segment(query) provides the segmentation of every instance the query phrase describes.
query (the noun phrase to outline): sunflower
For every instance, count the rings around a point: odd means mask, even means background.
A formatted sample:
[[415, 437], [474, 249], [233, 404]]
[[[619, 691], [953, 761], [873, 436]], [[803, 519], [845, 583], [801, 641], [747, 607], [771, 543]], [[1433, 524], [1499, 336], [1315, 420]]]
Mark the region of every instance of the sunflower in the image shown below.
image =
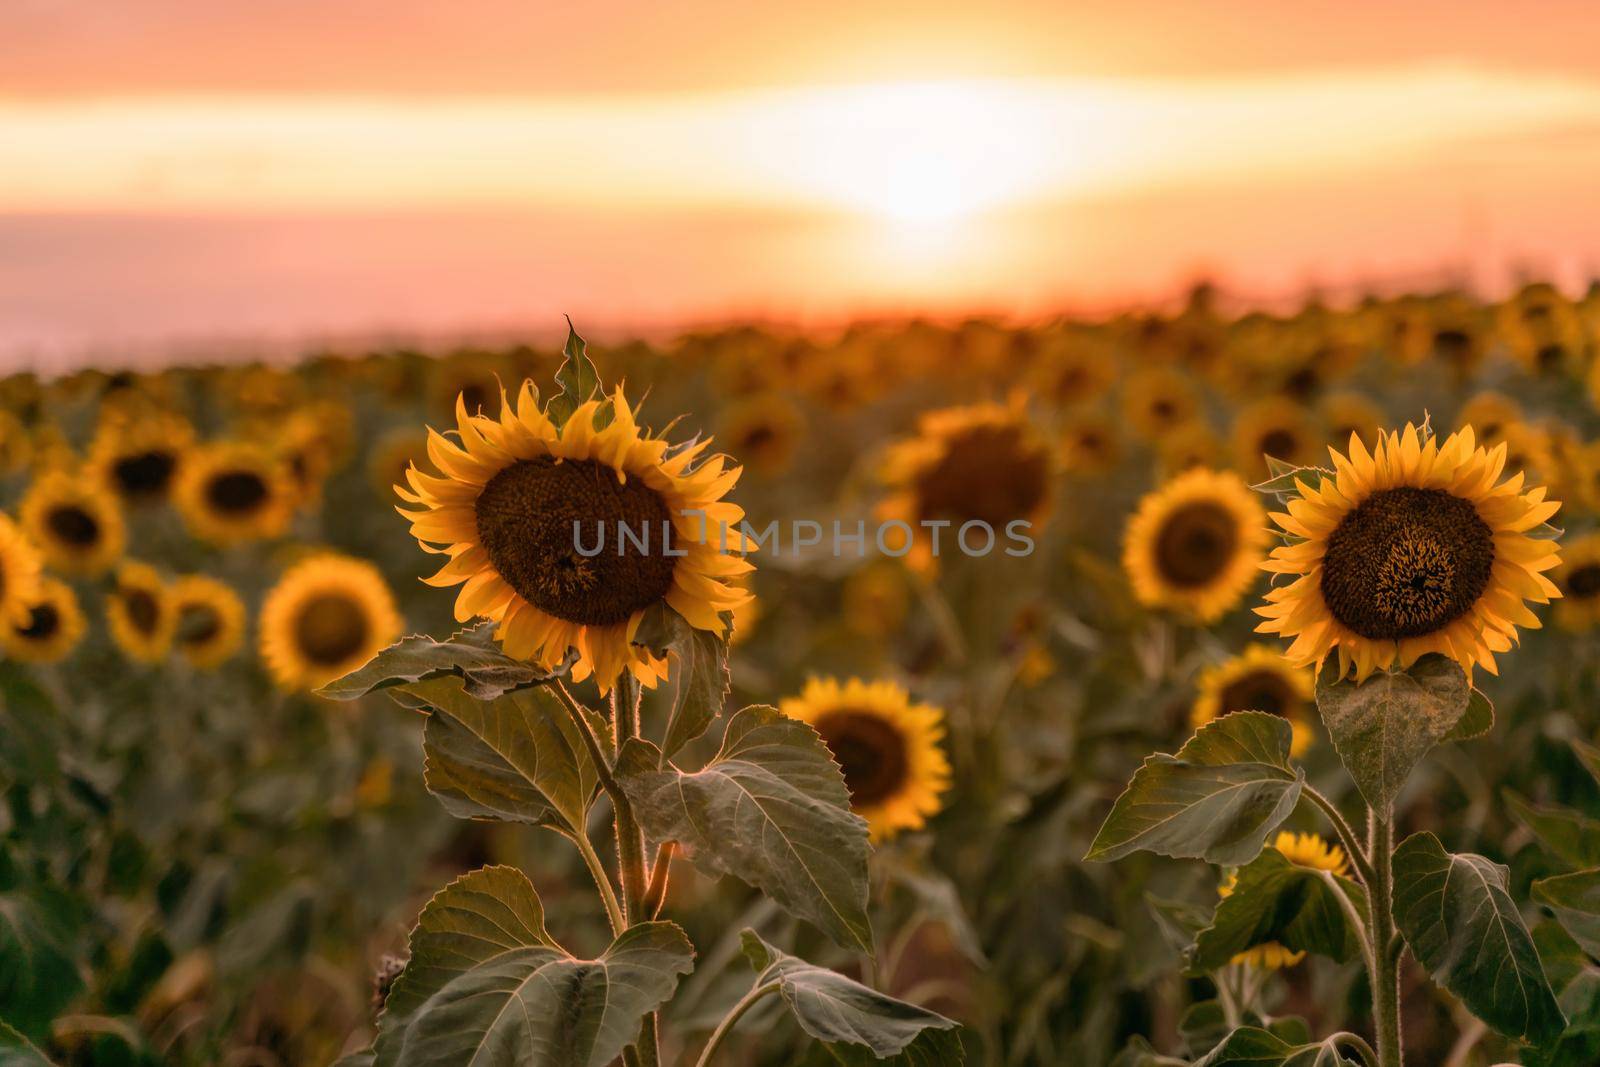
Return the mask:
[[948, 524], [948, 541], [955, 539], [968, 524], [985, 524], [997, 536], [1013, 521], [1041, 522], [1049, 508], [1053, 465], [1050, 449], [1027, 417], [1020, 394], [1007, 404], [985, 403], [930, 412], [920, 418], [917, 436], [898, 442], [888, 453], [882, 474], [891, 494], [877, 507], [880, 521], [904, 523], [914, 531], [907, 562], [922, 569], [932, 565], [938, 552], [925, 524]]
[[794, 404], [782, 394], [774, 392], [756, 395], [731, 405], [723, 417], [719, 438], [749, 468], [760, 473], [779, 474], [789, 466], [804, 428], [802, 416]]
[[379, 439], [368, 458], [367, 471], [370, 484], [381, 499], [388, 499], [395, 485], [403, 483], [408, 469], [414, 464], [425, 462], [427, 453], [427, 435], [424, 430], [404, 427], [389, 432]]
[[[1115, 468], [1122, 456], [1122, 448], [1115, 419], [1101, 411], [1093, 408], [1084, 408], [1067, 414], [1058, 435], [1060, 460], [1064, 470], [1073, 475], [1086, 476], [1102, 475]], [[1161, 438], [1164, 442], [1170, 434]]]
[[28, 601], [22, 618], [0, 623], [0, 644], [7, 656], [18, 661], [36, 663], [53, 663], [61, 661], [73, 650], [85, 632], [86, 622], [76, 596], [71, 588], [57, 579], [45, 577], [39, 580], [36, 592]]
[[26, 621], [28, 611], [39, 595], [41, 563], [40, 554], [19, 528], [8, 516], [0, 515], [0, 621]]
[[1350, 390], [1326, 394], [1317, 405], [1317, 415], [1329, 442], [1340, 443], [1347, 441], [1352, 434], [1365, 438], [1375, 437], [1383, 425], [1384, 417], [1378, 405], [1365, 395]]
[[1287, 656], [1295, 665], [1319, 665], [1337, 649], [1341, 676], [1354, 669], [1357, 681], [1396, 663], [1405, 668], [1430, 651], [1449, 656], [1470, 670], [1475, 663], [1495, 672], [1493, 653], [1510, 649], [1518, 627], [1540, 625], [1525, 601], [1545, 603], [1561, 593], [1544, 574], [1560, 562], [1557, 543], [1528, 535], [1560, 508], [1539, 488], [1523, 491], [1523, 473], [1501, 482], [1507, 451], [1504, 443], [1490, 451], [1476, 445], [1471, 426], [1443, 441], [1410, 426], [1379, 437], [1372, 453], [1352, 437], [1348, 457], [1330, 449], [1336, 471], [1315, 486], [1302, 480], [1287, 512], [1272, 515], [1291, 541], [1274, 549], [1265, 569], [1295, 579], [1268, 592], [1258, 631], [1294, 639]]
[[178, 617], [170, 590], [157, 571], [145, 563], [126, 561], [118, 567], [113, 587], [106, 597], [105, 608], [109, 630], [115, 643], [132, 660], [143, 663], [157, 663], [165, 658], [171, 647]]
[[286, 689], [314, 689], [362, 665], [399, 635], [402, 623], [390, 591], [377, 567], [367, 561], [331, 554], [307, 557], [289, 569], [269, 592], [261, 609], [259, 628], [260, 654], [276, 681]]
[[[723, 454], [700, 460], [710, 440], [675, 448], [640, 428], [621, 388], [607, 401], [587, 400], [558, 428], [539, 406], [532, 383], [525, 383], [517, 404], [503, 403], [499, 419], [468, 415], [464, 403], [457, 407], [459, 445], [431, 432], [429, 456], [444, 476], [434, 477], [413, 469], [399, 495], [422, 510], [402, 511], [420, 543], [451, 559], [429, 582], [440, 587], [466, 583], [455, 601], [458, 621], [484, 616], [500, 623], [496, 635], [510, 655], [554, 667], [575, 647], [574, 679], [593, 676], [605, 691], [625, 667], [647, 687], [666, 676], [668, 664], [632, 641], [647, 610], [663, 602], [697, 629], [725, 634], [724, 613], [738, 606], [751, 594], [727, 582], [754, 569], [738, 554], [752, 547], [739, 531], [744, 511], [723, 498], [741, 474]], [[581, 552], [580, 539], [610, 539], [594, 555]]]
[[1487, 445], [1497, 443], [1503, 439], [1506, 427], [1523, 420], [1523, 409], [1519, 403], [1506, 395], [1493, 391], [1483, 391], [1476, 394], [1465, 403], [1458, 412], [1455, 422], [1457, 428], [1468, 426], [1473, 427], [1479, 440]]
[[219, 666], [237, 652], [243, 641], [245, 626], [245, 609], [238, 595], [224, 582], [205, 575], [187, 575], [175, 580], [170, 591], [176, 614], [175, 645], [188, 663], [197, 669], [210, 670]]
[[950, 766], [939, 743], [944, 735], [943, 711], [929, 705], [912, 703], [906, 691], [891, 681], [868, 682], [812, 677], [798, 696], [781, 701], [782, 713], [815, 728], [841, 768], [854, 811], [867, 820], [872, 841], [883, 841], [902, 831], [920, 829], [941, 807], [940, 795], [950, 786]]
[[0, 474], [14, 474], [26, 468], [32, 460], [33, 450], [32, 436], [20, 418], [10, 411], [0, 407]]
[[1268, 472], [1266, 456], [1297, 466], [1309, 465], [1317, 459], [1323, 440], [1311, 414], [1302, 404], [1286, 398], [1273, 396], [1260, 399], [1244, 407], [1236, 417], [1231, 435], [1234, 464], [1248, 478], [1265, 477]]
[[1263, 507], [1238, 474], [1196, 468], [1178, 476], [1144, 498], [1126, 531], [1123, 560], [1137, 599], [1147, 606], [1175, 609], [1201, 622], [1211, 622], [1233, 607], [1255, 581], [1270, 536]]
[[107, 419], [102, 422], [89, 449], [86, 466], [89, 475], [118, 496], [126, 506], [164, 502], [176, 481], [179, 468], [194, 439], [193, 427], [181, 417], [167, 412], [151, 411]]
[[1563, 628], [1574, 631], [1587, 631], [1600, 622], [1600, 534], [1589, 534], [1569, 542], [1565, 547], [1564, 558], [1559, 568], [1552, 572], [1552, 577], [1561, 591], [1562, 601], [1555, 609], [1555, 618]]
[[[1281, 831], [1272, 846], [1294, 865], [1316, 871], [1326, 871], [1338, 876], [1345, 876], [1349, 867], [1341, 846], [1328, 844], [1317, 834]], [[1234, 956], [1231, 962], [1275, 970], [1294, 966], [1305, 958], [1305, 951], [1291, 951], [1278, 942], [1267, 942], [1252, 947]], [[1233, 894], [1237, 881], [1237, 873], [1231, 873], [1219, 887], [1219, 897], [1226, 898]]]
[[1123, 385], [1123, 414], [1128, 424], [1136, 434], [1147, 440], [1156, 440], [1163, 434], [1196, 418], [1199, 413], [1199, 395], [1191, 378], [1182, 372], [1165, 366], [1155, 366], [1146, 368], [1130, 376]]
[[1581, 367], [1586, 354], [1581, 320], [1574, 305], [1553, 286], [1547, 283], [1531, 283], [1500, 307], [1500, 333], [1511, 353], [1529, 372], [1539, 374], [1571, 373]]
[[1221, 452], [1221, 446], [1216, 434], [1204, 421], [1196, 420], [1185, 424], [1162, 436], [1156, 445], [1161, 470], [1167, 475], [1173, 475], [1198, 467], [1209, 467], [1217, 465]]
[[121, 556], [125, 542], [125, 528], [122, 515], [114, 499], [88, 481], [58, 468], [42, 474], [33, 482], [19, 507], [21, 523], [30, 540], [41, 549], [46, 563], [53, 568], [69, 574], [93, 575], [105, 571]]
[[1310, 717], [1315, 693], [1315, 677], [1309, 670], [1289, 664], [1278, 650], [1263, 644], [1252, 644], [1239, 654], [1202, 672], [1197, 682], [1199, 692], [1190, 716], [1191, 726], [1197, 730], [1208, 722], [1238, 711], [1251, 710], [1266, 712], [1287, 719], [1293, 730], [1292, 755], [1301, 756], [1315, 739]]
[[263, 446], [241, 441], [212, 442], [198, 449], [184, 465], [175, 492], [176, 504], [194, 536], [218, 544], [230, 544], [257, 539], [277, 537], [285, 532], [292, 517], [296, 498], [294, 485], [283, 462]]
[[1115, 355], [1059, 329], [1046, 334], [1029, 373], [1034, 392], [1053, 408], [1064, 409], [1101, 400], [1116, 378]]
[[843, 584], [841, 610], [847, 627], [858, 635], [875, 640], [882, 640], [898, 631], [904, 622], [909, 607], [910, 591], [904, 570], [891, 561], [880, 559], [865, 564], [851, 573]]

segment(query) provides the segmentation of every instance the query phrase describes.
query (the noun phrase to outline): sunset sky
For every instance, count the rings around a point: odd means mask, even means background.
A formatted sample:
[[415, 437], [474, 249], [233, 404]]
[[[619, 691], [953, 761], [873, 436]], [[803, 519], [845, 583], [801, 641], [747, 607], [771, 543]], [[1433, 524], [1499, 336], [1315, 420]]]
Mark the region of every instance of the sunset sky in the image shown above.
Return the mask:
[[377, 333], [398, 336], [549, 329], [567, 311], [603, 334], [751, 314], [821, 323], [876, 312], [1035, 314], [1166, 298], [1204, 271], [1247, 300], [1282, 300], [1313, 284], [1333, 292], [1463, 281], [1491, 290], [1530, 270], [1576, 284], [1600, 265], [1600, 15], [1584, 3], [1503, 4], [1215, 3], [812, 4], [309, 0], [207, 6], [186, 0], [127, 0], [114, 6], [14, 0], [0, 7], [0, 360], [47, 365]]

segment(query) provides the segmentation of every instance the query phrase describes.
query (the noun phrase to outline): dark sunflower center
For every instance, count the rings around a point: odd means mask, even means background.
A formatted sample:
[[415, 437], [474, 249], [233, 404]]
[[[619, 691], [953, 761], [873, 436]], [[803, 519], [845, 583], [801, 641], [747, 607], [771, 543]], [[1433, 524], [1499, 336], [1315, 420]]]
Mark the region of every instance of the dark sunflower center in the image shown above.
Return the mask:
[[1588, 599], [1600, 597], [1600, 563], [1591, 563], [1574, 569], [1568, 574], [1566, 583], [1568, 593], [1575, 598]]
[[915, 485], [921, 520], [982, 521], [995, 528], [1031, 515], [1043, 500], [1048, 487], [1048, 460], [1040, 449], [1029, 447], [1019, 428], [1013, 426], [976, 427], [951, 439], [943, 457], [920, 475]]
[[499, 575], [530, 604], [557, 618], [585, 625], [614, 625], [664, 597], [672, 587], [675, 563], [670, 511], [660, 496], [635, 476], [620, 484], [613, 468], [592, 460], [556, 461], [547, 456], [516, 462], [492, 477], [476, 502], [476, 522], [480, 542]]
[[1434, 334], [1434, 349], [1437, 356], [1445, 360], [1456, 361], [1463, 359], [1471, 354], [1471, 339], [1466, 332], [1457, 329], [1441, 329]]
[[1270, 671], [1255, 671], [1242, 676], [1223, 688], [1219, 696], [1219, 716], [1239, 711], [1254, 710], [1282, 717], [1287, 716], [1298, 703], [1296, 694], [1282, 676]]
[[1495, 556], [1492, 532], [1471, 503], [1442, 490], [1404, 487], [1378, 491], [1345, 516], [1328, 540], [1321, 582], [1322, 594], [1334, 618], [1364, 638], [1389, 640], [1431, 634], [1469, 611], [1488, 585]]
[[187, 646], [203, 645], [217, 635], [221, 628], [221, 621], [217, 612], [208, 605], [192, 605], [185, 608], [180, 617], [177, 636], [180, 643]]
[[368, 619], [360, 605], [348, 596], [336, 592], [311, 597], [301, 608], [295, 620], [294, 633], [296, 644], [301, 654], [315, 665], [335, 666], [344, 662], [364, 647], [368, 636]]
[[209, 504], [216, 510], [227, 514], [242, 515], [257, 511], [268, 499], [268, 489], [265, 481], [257, 472], [245, 470], [222, 471], [211, 478], [206, 487], [206, 497]]
[[880, 803], [895, 795], [906, 782], [910, 769], [904, 736], [893, 725], [877, 715], [852, 709], [842, 709], [819, 716], [814, 725], [840, 766], [854, 806], [860, 808]]
[[1238, 525], [1231, 513], [1216, 503], [1200, 501], [1177, 508], [1165, 521], [1156, 540], [1155, 563], [1164, 580], [1179, 587], [1199, 587], [1215, 580], [1234, 560], [1239, 540]]
[[60, 625], [60, 614], [53, 604], [41, 604], [31, 608], [29, 620], [26, 626], [18, 628], [17, 632], [25, 639], [41, 641], [46, 640], [58, 632]]
[[1285, 428], [1275, 428], [1263, 434], [1259, 441], [1260, 450], [1263, 455], [1281, 459], [1292, 459], [1298, 452], [1298, 438], [1292, 429]]
[[1541, 370], [1556, 370], [1565, 362], [1566, 352], [1565, 347], [1558, 343], [1551, 343], [1539, 347], [1536, 353], [1536, 363]]
[[777, 432], [770, 424], [761, 423], [748, 428], [740, 437], [737, 451], [741, 453], [760, 453], [765, 451], [777, 441]]
[[92, 514], [75, 505], [60, 505], [50, 510], [46, 518], [47, 525], [52, 535], [65, 544], [80, 549], [92, 547], [99, 542], [101, 531], [100, 523]]
[[142, 634], [150, 634], [156, 630], [160, 617], [160, 607], [156, 598], [148, 589], [122, 589], [120, 595], [130, 623]]
[[114, 463], [112, 473], [120, 492], [125, 496], [138, 497], [156, 496], [166, 492], [176, 465], [176, 457], [170, 452], [159, 450], [150, 451], [121, 457]]

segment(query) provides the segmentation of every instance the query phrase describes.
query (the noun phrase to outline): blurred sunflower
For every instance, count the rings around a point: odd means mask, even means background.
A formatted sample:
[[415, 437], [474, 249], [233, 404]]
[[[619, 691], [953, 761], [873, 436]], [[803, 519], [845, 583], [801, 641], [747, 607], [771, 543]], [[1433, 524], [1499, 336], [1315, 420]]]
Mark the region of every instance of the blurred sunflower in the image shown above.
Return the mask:
[[[1343, 876], [1348, 873], [1347, 859], [1341, 847], [1327, 843], [1318, 834], [1282, 832], [1277, 835], [1273, 847], [1292, 863], [1301, 867]], [[1305, 951], [1292, 951], [1275, 941], [1254, 946], [1236, 955], [1231, 962], [1275, 970], [1295, 966], [1305, 958]], [[1219, 897], [1228, 898], [1235, 890], [1238, 875], [1232, 872], [1219, 887]]]
[[1500, 330], [1502, 339], [1511, 353], [1531, 374], [1577, 374], [1586, 356], [1582, 324], [1574, 305], [1552, 285], [1540, 282], [1527, 285], [1500, 307]]
[[20, 503], [19, 512], [22, 526], [32, 543], [40, 549], [47, 564], [57, 570], [70, 574], [92, 575], [104, 572], [122, 555], [125, 542], [125, 527], [121, 512], [112, 496], [89, 481], [64, 470], [52, 470], [37, 477]]
[[1492, 445], [1503, 439], [1506, 427], [1523, 420], [1523, 408], [1515, 400], [1499, 392], [1488, 390], [1477, 393], [1464, 404], [1457, 414], [1455, 424], [1457, 429], [1467, 426], [1473, 427], [1479, 441], [1485, 445]]
[[1218, 465], [1222, 450], [1220, 441], [1209, 425], [1199, 419], [1185, 424], [1162, 436], [1156, 446], [1162, 472], [1167, 477], [1198, 467], [1214, 467]]
[[1163, 366], [1152, 366], [1128, 376], [1123, 385], [1123, 412], [1125, 420], [1136, 435], [1150, 441], [1198, 417], [1200, 403], [1198, 392], [1191, 378], [1182, 372]]
[[1191, 711], [1190, 724], [1195, 730], [1216, 719], [1235, 712], [1249, 710], [1261, 711], [1286, 719], [1292, 727], [1293, 736], [1291, 755], [1302, 756], [1316, 738], [1311, 720], [1316, 681], [1311, 670], [1291, 665], [1278, 650], [1264, 644], [1252, 644], [1239, 654], [1202, 672], [1198, 680], [1198, 695]]
[[1319, 457], [1324, 437], [1311, 414], [1301, 403], [1283, 397], [1269, 396], [1250, 403], [1238, 412], [1231, 433], [1233, 457], [1237, 469], [1249, 479], [1265, 478], [1268, 472], [1266, 456], [1297, 466], [1313, 465]]
[[1028, 418], [1019, 394], [1008, 404], [986, 403], [928, 412], [919, 419], [917, 436], [896, 443], [886, 456], [882, 476], [891, 493], [876, 509], [880, 522], [904, 522], [914, 531], [907, 562], [922, 569], [934, 565], [934, 546], [924, 522], [947, 522], [951, 539], [968, 523], [982, 523], [999, 536], [1012, 521], [1041, 522], [1051, 506], [1053, 465], [1049, 447]]
[[841, 612], [847, 626], [861, 636], [878, 640], [884, 639], [898, 631], [905, 619], [908, 610], [910, 593], [906, 576], [901, 568], [892, 562], [880, 559], [867, 563], [854, 571], [846, 578], [842, 592]]
[[1565, 629], [1581, 632], [1593, 628], [1600, 620], [1600, 535], [1592, 533], [1570, 541], [1564, 548], [1562, 564], [1550, 575], [1561, 592], [1562, 599], [1555, 609], [1555, 619]]
[[1337, 473], [1314, 486], [1301, 482], [1301, 493], [1272, 518], [1292, 541], [1274, 548], [1265, 569], [1295, 579], [1268, 592], [1258, 631], [1294, 639], [1286, 655], [1297, 665], [1320, 664], [1337, 650], [1341, 675], [1354, 671], [1358, 681], [1394, 663], [1406, 668], [1426, 653], [1436, 652], [1457, 660], [1469, 673], [1474, 663], [1495, 672], [1493, 653], [1511, 649], [1518, 626], [1540, 626], [1525, 601], [1545, 603], [1561, 593], [1543, 573], [1559, 564], [1558, 544], [1528, 534], [1555, 514], [1560, 504], [1546, 500], [1543, 487], [1524, 491], [1522, 472], [1502, 482], [1507, 449], [1503, 444], [1490, 451], [1476, 445], [1471, 426], [1441, 441], [1410, 426], [1381, 436], [1370, 454], [1357, 437], [1350, 442], [1348, 456], [1332, 453]]
[[375, 445], [368, 459], [368, 481], [380, 498], [387, 500], [393, 492], [396, 485], [404, 483], [408, 469], [413, 465], [425, 462], [427, 453], [427, 433], [423, 430], [404, 427], [386, 433]]
[[1146, 606], [1174, 609], [1201, 622], [1212, 622], [1238, 603], [1256, 579], [1270, 537], [1264, 508], [1239, 475], [1200, 468], [1185, 472], [1143, 498], [1125, 533], [1123, 561], [1137, 599]]
[[1342, 391], [1326, 394], [1317, 405], [1317, 416], [1328, 442], [1343, 444], [1353, 434], [1366, 439], [1374, 438], [1380, 430], [1384, 422], [1383, 412], [1375, 402], [1365, 395], [1354, 391]]
[[460, 403], [470, 415], [500, 416], [503, 391], [501, 383], [509, 373], [509, 367], [491, 353], [472, 350], [466, 350], [433, 360], [430, 364], [427, 389], [430, 410], [445, 414], [452, 412]]
[[1035, 393], [1053, 409], [1066, 409], [1100, 400], [1110, 388], [1116, 377], [1116, 363], [1114, 353], [1059, 329], [1045, 335], [1028, 376]]
[[718, 438], [750, 471], [770, 475], [782, 473], [790, 464], [804, 430], [803, 418], [797, 407], [784, 394], [772, 392], [755, 395], [730, 405], [721, 421]]
[[[724, 498], [742, 472], [723, 454], [701, 459], [709, 439], [676, 448], [642, 429], [620, 388], [606, 401], [587, 400], [558, 428], [540, 407], [532, 383], [525, 383], [517, 404], [502, 403], [500, 419], [468, 415], [464, 402], [457, 407], [459, 445], [430, 432], [429, 456], [444, 476], [433, 477], [413, 468], [398, 495], [421, 510], [400, 509], [420, 543], [450, 560], [428, 583], [442, 587], [465, 583], [454, 606], [460, 622], [483, 615], [500, 623], [496, 634], [509, 655], [554, 667], [575, 647], [574, 679], [593, 676], [606, 691], [624, 668], [649, 687], [667, 675], [668, 663], [632, 642], [646, 610], [664, 602], [697, 629], [724, 634], [722, 614], [740, 605], [750, 593], [727, 582], [754, 569], [738, 553], [751, 547], [738, 530], [744, 511]], [[589, 556], [579, 552], [578, 529], [589, 539], [608, 538], [604, 550]], [[654, 553], [621, 536], [623, 527], [653, 537]]]
[[105, 605], [108, 628], [115, 644], [132, 660], [142, 663], [156, 663], [162, 661], [170, 650], [177, 623], [177, 612], [168, 586], [154, 568], [142, 562], [124, 561], [118, 568], [112, 588], [107, 595]]
[[67, 657], [80, 641], [86, 629], [85, 618], [73, 590], [58, 579], [44, 577], [40, 581], [35, 595], [28, 601], [22, 618], [0, 623], [0, 645], [8, 657], [22, 662], [37, 663], [56, 663]]
[[10, 411], [0, 407], [0, 474], [12, 474], [25, 469], [32, 460], [33, 452], [32, 436], [20, 418]]
[[175, 493], [176, 504], [193, 536], [223, 545], [281, 536], [292, 520], [295, 501], [294, 488], [284, 464], [265, 447], [242, 441], [211, 442], [197, 449], [183, 466]]
[[[1064, 415], [1058, 437], [1060, 458], [1063, 469], [1072, 475], [1091, 476], [1102, 475], [1115, 468], [1121, 458], [1122, 450], [1116, 420], [1097, 408], [1082, 408]], [[1163, 442], [1173, 435], [1163, 435]]]
[[233, 656], [242, 645], [245, 631], [245, 607], [236, 592], [223, 581], [204, 575], [187, 575], [176, 579], [170, 590], [176, 616], [174, 643], [189, 665], [202, 670], [214, 669]]
[[1550, 486], [1557, 472], [1549, 432], [1542, 427], [1524, 421], [1515, 421], [1505, 424], [1496, 443], [1504, 443], [1506, 447], [1505, 467], [1509, 470], [1523, 472], [1528, 480]]
[[798, 696], [782, 700], [781, 711], [788, 717], [810, 724], [820, 735], [839, 765], [851, 796], [852, 810], [867, 820], [872, 841], [883, 841], [903, 831], [920, 829], [941, 807], [940, 795], [950, 786], [950, 766], [939, 742], [944, 737], [943, 711], [929, 705], [912, 703], [906, 691], [891, 681], [868, 682], [812, 677]]
[[40, 554], [9, 516], [0, 514], [0, 621], [25, 621], [29, 610], [39, 595], [40, 574], [42, 567]]
[[397, 638], [403, 625], [391, 593], [377, 567], [363, 560], [328, 553], [307, 558], [290, 568], [269, 591], [261, 609], [258, 637], [262, 659], [275, 680], [285, 689], [312, 690], [355, 669]]
[[182, 417], [167, 412], [149, 411], [141, 414], [103, 420], [89, 449], [85, 464], [87, 475], [117, 495], [124, 505], [130, 506], [165, 502], [175, 482], [180, 466], [194, 439], [193, 427]]

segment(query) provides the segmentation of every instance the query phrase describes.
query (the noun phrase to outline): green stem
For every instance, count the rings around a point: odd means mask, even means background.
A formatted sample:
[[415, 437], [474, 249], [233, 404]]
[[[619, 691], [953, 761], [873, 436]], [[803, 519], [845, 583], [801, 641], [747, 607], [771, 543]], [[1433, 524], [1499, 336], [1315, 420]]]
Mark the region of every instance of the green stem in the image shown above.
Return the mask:
[[[648, 889], [642, 832], [625, 798], [621, 805], [614, 804], [618, 853], [624, 893], [624, 913], [629, 926], [651, 920], [646, 901]], [[624, 670], [617, 680], [611, 695], [614, 737], [618, 758], [627, 740], [638, 736], [641, 691], [631, 672]], [[635, 1048], [641, 1067], [657, 1067], [659, 1060], [657, 1017], [653, 1012], [645, 1016]]]
[[1372, 939], [1376, 964], [1371, 974], [1374, 1019], [1377, 1041], [1378, 1067], [1403, 1067], [1402, 1033], [1400, 1021], [1399, 954], [1389, 950], [1396, 936], [1393, 915], [1392, 887], [1393, 873], [1393, 815], [1392, 806], [1381, 812], [1375, 809], [1369, 812], [1368, 857], [1374, 870], [1374, 879], [1369, 888], [1372, 916]]
[[696, 1067], [708, 1067], [715, 1051], [745, 1013], [763, 998], [779, 990], [778, 982], [753, 987], [728, 1013], [713, 1032], [696, 1063]]
[[1350, 1032], [1341, 1032], [1333, 1035], [1329, 1040], [1336, 1046], [1343, 1045], [1356, 1051], [1362, 1058], [1364, 1064], [1373, 1067], [1378, 1063], [1378, 1055], [1365, 1040], [1358, 1035]]
[[1306, 784], [1303, 794], [1326, 815], [1333, 827], [1364, 886], [1370, 890], [1375, 876], [1375, 872], [1352, 828], [1332, 801], [1311, 786]]
[[595, 882], [603, 901], [614, 937], [619, 936], [626, 929], [627, 923], [607, 872], [587, 836], [580, 831], [572, 837], [588, 869]]

